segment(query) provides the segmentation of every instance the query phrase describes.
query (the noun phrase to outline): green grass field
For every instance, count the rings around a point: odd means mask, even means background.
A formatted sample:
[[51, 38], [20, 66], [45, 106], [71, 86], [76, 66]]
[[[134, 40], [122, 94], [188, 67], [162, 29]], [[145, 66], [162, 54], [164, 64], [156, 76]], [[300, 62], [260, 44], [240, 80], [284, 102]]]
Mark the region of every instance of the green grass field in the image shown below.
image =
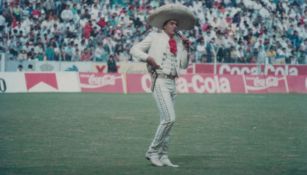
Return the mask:
[[161, 167], [154, 167], [143, 157], [152, 138], [159, 121], [158, 113], [151, 94], [124, 95], [114, 94], [80, 93], [53, 93], [47, 94], [38, 93], [34, 94], [0, 94], [0, 175], [90, 175], [94, 174], [105, 175], [123, 175], [127, 174], [136, 175], [155, 175], [159, 174], [176, 175], [278, 175], [307, 175], [307, 95], [297, 94], [243, 95], [226, 94], [220, 95], [195, 95], [179, 94], [176, 103], [177, 120], [173, 130], [170, 148], [170, 158], [181, 167], [179, 168]]

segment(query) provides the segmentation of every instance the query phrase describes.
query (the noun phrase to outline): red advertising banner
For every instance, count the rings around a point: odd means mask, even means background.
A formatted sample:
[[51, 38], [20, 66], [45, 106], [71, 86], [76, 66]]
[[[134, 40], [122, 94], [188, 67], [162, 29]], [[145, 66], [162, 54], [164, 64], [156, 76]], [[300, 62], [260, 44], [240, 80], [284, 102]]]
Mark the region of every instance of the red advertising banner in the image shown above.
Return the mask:
[[286, 76], [243, 76], [244, 85], [245, 89], [245, 93], [288, 93], [289, 91], [287, 80]]
[[289, 90], [289, 92], [296, 93], [307, 93], [307, 76], [288, 76], [287, 79]]
[[177, 85], [177, 89], [178, 93], [206, 93], [210, 94], [215, 93], [244, 93], [244, 89], [243, 82], [241, 76], [221, 76], [210, 74], [187, 74], [178, 78], [176, 83]]
[[[223, 75], [205, 74], [185, 74], [176, 79], [177, 93], [198, 93], [203, 94], [226, 93], [307, 93], [307, 75], [297, 76], [287, 76], [259, 75], [261, 76], [253, 75], [233, 75], [227, 74]], [[24, 73], [25, 81], [25, 86], [28, 92], [52, 92], [63, 91], [67, 92], [72, 91], [91, 92], [114, 93], [151, 93], [151, 78], [149, 74], [116, 74], [94, 73], [81, 73], [77, 74], [71, 73], [69, 75], [57, 73]], [[79, 79], [71, 80], [77, 75]], [[79, 84], [80, 88], [76, 88]]]
[[151, 78], [149, 74], [127, 74], [126, 77], [127, 93], [147, 93], [151, 92]]
[[[27, 72], [25, 73], [0, 73], [0, 91], [7, 92], [90, 92], [113, 93], [151, 93], [151, 78], [149, 74], [119, 74], [91, 73], [79, 73], [69, 72], [51, 73]], [[239, 93], [243, 94], [254, 93], [307, 93], [307, 75], [294, 76], [266, 75], [233, 75], [227, 74], [223, 75], [205, 74], [185, 74], [176, 79], [177, 93], [184, 93], [212, 94], [219, 93]]]
[[[246, 64], [217, 64], [217, 68], [216, 73], [220, 75], [255, 75], [262, 74], [278, 76], [283, 76], [288, 75], [292, 76], [303, 75], [307, 75], [307, 65], [268, 65]], [[195, 73], [205, 73], [209, 74], [214, 73], [214, 64], [195, 64]]]
[[57, 91], [59, 90], [56, 75], [55, 73], [24, 73], [25, 77], [26, 87], [28, 91], [48, 92], [49, 91]]
[[[220, 93], [287, 93], [291, 92], [300, 93], [307, 93], [307, 76], [268, 76], [238, 75], [225, 75], [203, 74], [186, 74], [176, 79], [177, 93], [203, 93], [207, 94]], [[127, 84], [127, 93], [150, 93], [151, 80], [150, 76], [147, 74], [129, 74], [126, 76]]]
[[[80, 92], [78, 74], [74, 72], [64, 72], [48, 73], [42, 72], [44, 73], [38, 72], [27, 72], [25, 73], [21, 73], [19, 74], [24, 74], [24, 79], [26, 90], [26, 92]], [[18, 86], [24, 86], [19, 84]]]
[[[219, 76], [211, 74], [186, 74], [176, 79], [176, 84], [178, 93], [245, 93], [243, 81], [241, 76]], [[127, 74], [126, 79], [127, 77], [127, 93], [147, 93], [151, 92], [151, 79], [149, 74]]]
[[80, 84], [81, 92], [93, 92], [112, 93], [125, 93], [124, 84], [125, 79], [124, 78], [124, 74], [114, 74], [94, 73], [79, 73]]

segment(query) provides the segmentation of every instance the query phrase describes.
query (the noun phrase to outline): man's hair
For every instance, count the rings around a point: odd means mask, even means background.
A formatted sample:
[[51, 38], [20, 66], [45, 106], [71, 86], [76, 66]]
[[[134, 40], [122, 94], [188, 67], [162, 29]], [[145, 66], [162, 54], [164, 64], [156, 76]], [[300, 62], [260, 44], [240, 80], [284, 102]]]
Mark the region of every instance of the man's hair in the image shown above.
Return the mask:
[[166, 20], [163, 24], [162, 28], [164, 28], [167, 23], [172, 20], [177, 22], [178, 24], [177, 20], [173, 19], [168, 19], [170, 20]]

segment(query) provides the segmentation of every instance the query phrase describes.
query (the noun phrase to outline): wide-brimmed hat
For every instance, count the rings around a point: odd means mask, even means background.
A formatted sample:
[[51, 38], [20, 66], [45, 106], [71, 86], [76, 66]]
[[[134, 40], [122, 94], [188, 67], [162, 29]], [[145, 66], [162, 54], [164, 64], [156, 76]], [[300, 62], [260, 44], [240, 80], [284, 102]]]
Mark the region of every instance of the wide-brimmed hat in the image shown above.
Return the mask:
[[195, 18], [191, 10], [185, 6], [184, 6], [180, 4], [166, 4], [156, 9], [151, 12], [148, 18], [148, 22], [151, 26], [156, 27], [162, 29], [165, 22], [169, 20], [176, 20], [178, 24], [177, 29], [180, 30], [189, 30], [193, 28], [195, 24]]

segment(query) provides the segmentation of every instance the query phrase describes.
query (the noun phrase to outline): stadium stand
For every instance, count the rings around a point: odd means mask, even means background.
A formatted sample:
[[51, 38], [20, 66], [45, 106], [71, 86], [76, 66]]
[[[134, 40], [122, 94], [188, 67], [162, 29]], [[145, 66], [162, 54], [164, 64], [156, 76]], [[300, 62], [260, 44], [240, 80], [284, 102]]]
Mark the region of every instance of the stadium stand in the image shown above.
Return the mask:
[[166, 3], [174, 2], [182, 3], [192, 9], [198, 19], [196, 27], [191, 31], [183, 33], [194, 43], [193, 62], [200, 63], [209, 63], [215, 60], [222, 63], [246, 63], [307, 64], [307, 8], [304, 0], [210, 0], [199, 1], [179, 0], [142, 1], [130, 0], [69, 0], [65, 1], [57, 0], [0, 0], [0, 52], [4, 53], [9, 60], [35, 60], [94, 61], [107, 62], [110, 56], [118, 61], [132, 61], [129, 50], [134, 42], [140, 40], [144, 33], [152, 29], [146, 23], [146, 18], [150, 10]]

